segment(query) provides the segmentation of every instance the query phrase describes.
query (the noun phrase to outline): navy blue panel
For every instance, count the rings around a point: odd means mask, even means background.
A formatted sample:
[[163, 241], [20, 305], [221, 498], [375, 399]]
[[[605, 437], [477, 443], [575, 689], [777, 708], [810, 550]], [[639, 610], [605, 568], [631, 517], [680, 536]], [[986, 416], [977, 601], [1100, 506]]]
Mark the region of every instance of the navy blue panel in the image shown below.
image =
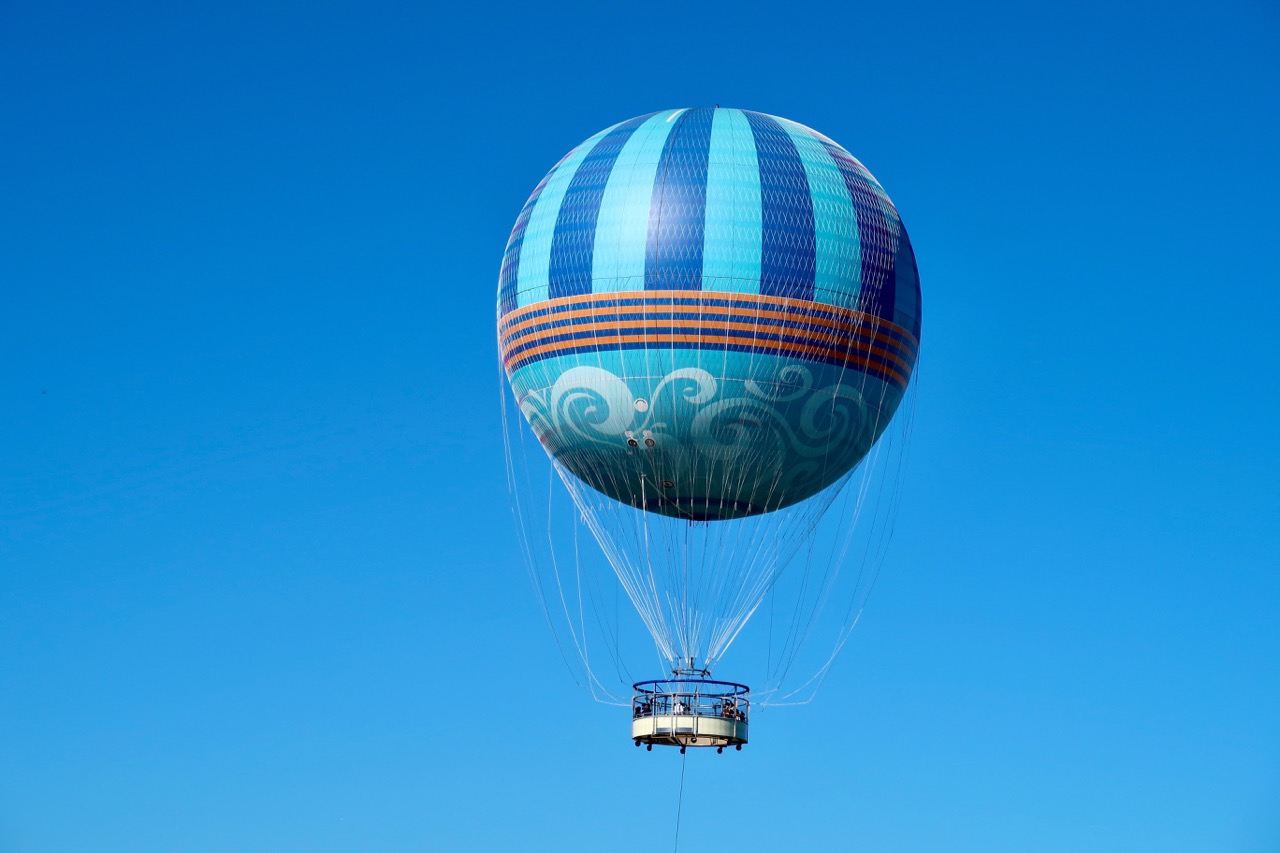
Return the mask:
[[710, 108], [688, 109], [681, 114], [666, 141], [659, 161], [650, 208], [645, 265], [645, 290], [701, 290], [708, 163], [714, 110]]
[[516, 308], [516, 280], [519, 262], [519, 257], [525, 229], [529, 218], [529, 208], [527, 205], [518, 218], [510, 238], [500, 269], [498, 298], [500, 318]]
[[845, 181], [853, 202], [861, 250], [861, 283], [859, 302], [861, 310], [892, 322], [895, 315], [896, 291], [896, 277], [894, 273], [895, 239], [880, 201], [867, 180], [859, 171], [848, 153], [833, 144], [823, 143], [835, 161]]
[[809, 300], [814, 299], [816, 248], [813, 203], [803, 163], [789, 134], [777, 121], [767, 115], [743, 110], [753, 132], [759, 165], [762, 208], [762, 247], [760, 293]]
[[591, 293], [592, 265], [596, 225], [606, 184], [622, 148], [636, 129], [650, 117], [653, 113], [623, 122], [601, 139], [580, 163], [564, 195], [553, 234], [549, 271], [548, 298], [552, 298]]
[[902, 321], [904, 313], [910, 315], [911, 321], [906, 327], [919, 341], [921, 321], [921, 295], [918, 270], [913, 249], [910, 243], [905, 227], [900, 225], [901, 230], [900, 237], [895, 255], [895, 287], [897, 298], [895, 304], [895, 323]]

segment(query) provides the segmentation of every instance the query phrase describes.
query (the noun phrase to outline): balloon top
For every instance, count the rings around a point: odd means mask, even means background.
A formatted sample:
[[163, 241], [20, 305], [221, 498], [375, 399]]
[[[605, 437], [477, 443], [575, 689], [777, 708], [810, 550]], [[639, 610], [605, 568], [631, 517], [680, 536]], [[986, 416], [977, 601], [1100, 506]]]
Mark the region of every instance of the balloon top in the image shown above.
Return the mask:
[[895, 206], [873, 175], [847, 150], [819, 132], [784, 118], [740, 109], [686, 108], [648, 113], [599, 131], [564, 156], [534, 190], [514, 224], [499, 274], [499, 318], [526, 307], [566, 298], [629, 292], [680, 291], [771, 296], [866, 312], [901, 329], [913, 344], [919, 339], [920, 299], [914, 254]]

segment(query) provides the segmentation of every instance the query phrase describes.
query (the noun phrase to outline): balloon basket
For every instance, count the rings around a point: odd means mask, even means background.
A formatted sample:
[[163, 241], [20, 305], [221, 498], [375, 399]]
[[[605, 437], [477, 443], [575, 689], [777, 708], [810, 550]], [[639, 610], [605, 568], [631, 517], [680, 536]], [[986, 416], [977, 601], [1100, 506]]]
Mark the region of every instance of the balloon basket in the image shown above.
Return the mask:
[[632, 714], [632, 739], [637, 747], [644, 745], [651, 750], [654, 745], [679, 747], [682, 753], [687, 747], [716, 748], [719, 753], [729, 746], [739, 750], [747, 741], [750, 704], [749, 688], [745, 685], [702, 678], [677, 678], [639, 682], [633, 685]]

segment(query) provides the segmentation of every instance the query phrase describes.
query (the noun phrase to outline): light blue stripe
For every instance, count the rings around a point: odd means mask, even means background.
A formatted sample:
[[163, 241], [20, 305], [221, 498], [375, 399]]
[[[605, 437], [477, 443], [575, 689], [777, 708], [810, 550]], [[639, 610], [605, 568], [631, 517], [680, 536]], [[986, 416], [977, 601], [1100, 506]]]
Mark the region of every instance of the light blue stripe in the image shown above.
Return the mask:
[[646, 248], [649, 226], [649, 212], [655, 178], [665, 141], [675, 124], [676, 115], [684, 110], [666, 110], [655, 115], [638, 128], [620, 151], [605, 188], [596, 225], [592, 272], [592, 293], [644, 290]]
[[803, 163], [813, 202], [815, 233], [815, 302], [850, 307], [856, 303], [861, 273], [861, 252], [855, 212], [848, 187], [834, 159], [814, 133], [802, 125], [785, 120], [779, 120], [790, 136]]
[[533, 209], [524, 236], [517, 282], [517, 306], [524, 306], [548, 299], [550, 265], [553, 237], [561, 204], [565, 194], [579, 166], [594, 147], [614, 127], [610, 127], [585, 141], [566, 157], [549, 179]]
[[754, 138], [750, 125], [741, 110], [717, 109], [714, 115], [711, 133], [708, 170], [704, 235], [702, 286], [703, 291], [760, 293], [762, 238], [762, 209], [760, 175]]

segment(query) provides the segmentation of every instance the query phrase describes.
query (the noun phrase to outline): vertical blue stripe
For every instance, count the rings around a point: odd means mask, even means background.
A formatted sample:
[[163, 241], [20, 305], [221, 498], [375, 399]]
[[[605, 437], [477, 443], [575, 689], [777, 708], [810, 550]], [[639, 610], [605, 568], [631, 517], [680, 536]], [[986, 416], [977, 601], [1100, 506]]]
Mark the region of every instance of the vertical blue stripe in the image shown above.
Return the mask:
[[635, 131], [620, 152], [605, 189], [600, 205], [593, 251], [592, 292], [618, 292], [644, 289], [645, 261], [648, 238], [649, 209], [658, 168], [667, 139], [681, 110], [670, 110], [656, 114]]
[[850, 154], [830, 140], [823, 139], [823, 143], [839, 167], [853, 203], [861, 247], [860, 291], [857, 308], [893, 322], [896, 291], [893, 272], [896, 238], [891, 229], [889, 218], [874, 189], [871, 176]]
[[650, 113], [619, 124], [601, 139], [582, 161], [564, 194], [554, 229], [548, 275], [548, 298], [591, 293], [593, 254], [597, 221], [605, 188], [620, 152], [635, 130], [651, 117]]
[[759, 163], [762, 209], [761, 294], [812, 300], [814, 293], [815, 269], [815, 249], [813, 205], [802, 161], [788, 133], [771, 116], [744, 110], [753, 133]]
[[698, 108], [682, 113], [667, 138], [658, 168], [651, 203], [645, 263], [645, 290], [695, 290], [701, 288], [708, 160], [714, 109]]
[[919, 340], [921, 319], [920, 300], [920, 290], [918, 270], [913, 250], [906, 229], [902, 226], [894, 261], [895, 285], [894, 323], [910, 331]]
[[762, 214], [760, 176], [754, 139], [750, 125], [741, 110], [716, 109], [713, 120], [708, 161], [702, 280], [703, 290], [726, 292], [760, 293]]
[[499, 279], [499, 319], [517, 307], [516, 285], [521, 251], [524, 238], [532, 210], [549, 180], [566, 158], [562, 159], [547, 173], [535, 188], [521, 210], [510, 237], [502, 262]]
[[888, 268], [885, 275], [885, 284], [875, 304], [876, 315], [894, 321], [899, 300], [898, 289], [897, 263], [901, 241], [905, 233], [896, 208], [881, 185], [861, 163], [852, 158], [857, 169], [863, 177], [879, 206], [888, 235]]
[[546, 185], [532, 209], [522, 244], [519, 268], [517, 272], [517, 305], [522, 306], [547, 300], [552, 242], [562, 200], [579, 166], [597, 143], [611, 131], [611, 127], [590, 138], [569, 153], [549, 177]]
[[803, 164], [813, 204], [815, 231], [815, 268], [814, 301], [845, 307], [856, 307], [861, 264], [861, 250], [852, 200], [838, 165], [823, 143], [807, 127], [785, 120], [779, 120], [789, 133]]

